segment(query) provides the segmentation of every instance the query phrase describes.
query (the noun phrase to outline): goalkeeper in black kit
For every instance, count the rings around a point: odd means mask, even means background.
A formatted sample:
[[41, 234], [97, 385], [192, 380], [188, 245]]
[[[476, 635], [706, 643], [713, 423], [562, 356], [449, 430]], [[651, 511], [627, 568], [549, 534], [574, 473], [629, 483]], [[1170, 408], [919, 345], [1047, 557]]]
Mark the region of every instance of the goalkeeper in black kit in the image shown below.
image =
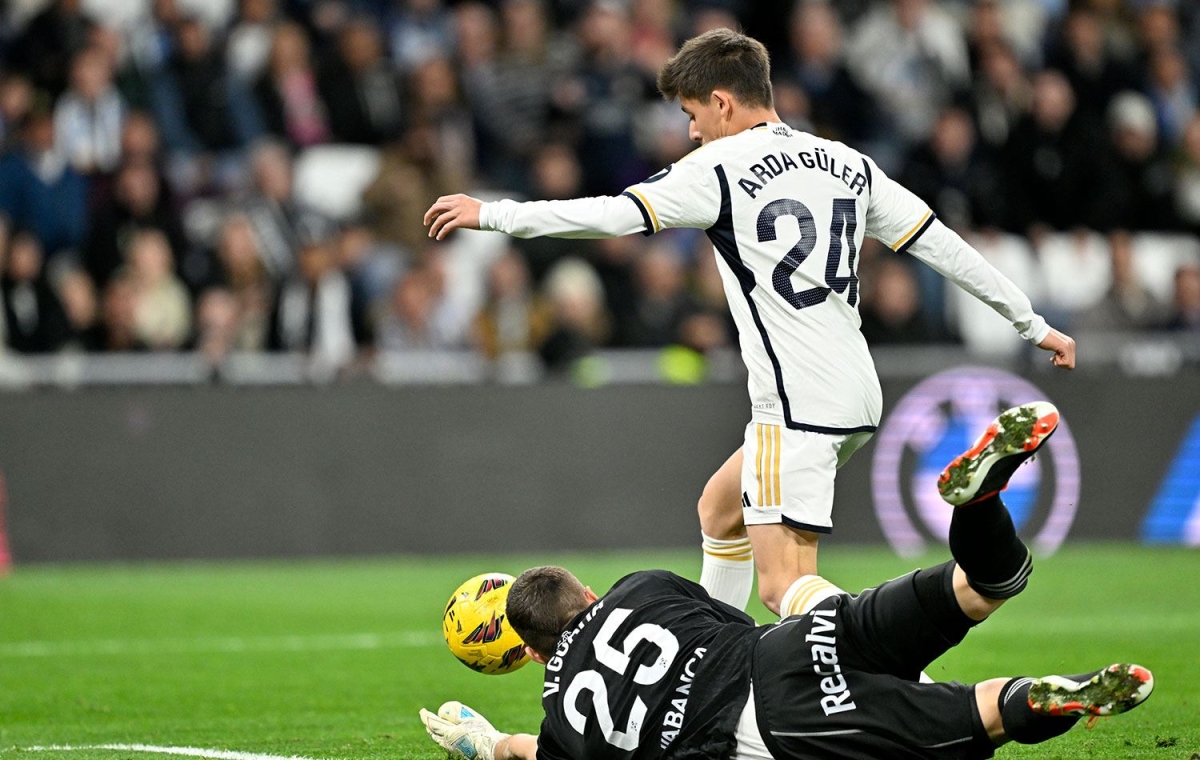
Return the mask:
[[719, 760], [987, 758], [1004, 742], [1040, 743], [1065, 733], [1081, 718], [1122, 713], [1145, 701], [1154, 687], [1149, 669], [1121, 663], [1085, 674], [991, 679], [975, 684], [917, 682], [920, 672], [1027, 585], [1032, 560], [999, 496], [1016, 468], [1034, 454], [1056, 428], [1059, 414], [1051, 404], [1041, 401], [1004, 411], [972, 447], [944, 469], [938, 485], [944, 499], [955, 506], [950, 531], [951, 562], [914, 572], [852, 597], [814, 577], [810, 587], [816, 603], [806, 614], [787, 617], [772, 626], [758, 626], [744, 613], [712, 598], [698, 585], [666, 571], [644, 571], [625, 576], [601, 599], [563, 567], [527, 569], [513, 584], [507, 602], [508, 618], [536, 661], [546, 666], [543, 694], [544, 719], [539, 736], [500, 733], [485, 718], [458, 702], [446, 702], [436, 714], [420, 711], [430, 736], [454, 757], [469, 760]]

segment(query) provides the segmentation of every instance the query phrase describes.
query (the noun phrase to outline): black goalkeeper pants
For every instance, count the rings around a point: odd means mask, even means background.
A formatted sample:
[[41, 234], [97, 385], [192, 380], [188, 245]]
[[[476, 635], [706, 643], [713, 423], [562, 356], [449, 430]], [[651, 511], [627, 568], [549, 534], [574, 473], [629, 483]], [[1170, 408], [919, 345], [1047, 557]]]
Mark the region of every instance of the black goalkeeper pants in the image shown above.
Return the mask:
[[776, 759], [894, 760], [924, 758], [973, 760], [992, 757], [995, 747], [984, 729], [974, 697], [974, 687], [959, 683], [918, 684], [919, 672], [963, 639], [974, 623], [959, 609], [953, 590], [953, 561], [934, 568], [919, 570], [854, 596], [842, 595], [824, 601], [806, 615], [788, 617], [764, 631], [755, 648], [752, 670], [756, 713], [764, 742]]

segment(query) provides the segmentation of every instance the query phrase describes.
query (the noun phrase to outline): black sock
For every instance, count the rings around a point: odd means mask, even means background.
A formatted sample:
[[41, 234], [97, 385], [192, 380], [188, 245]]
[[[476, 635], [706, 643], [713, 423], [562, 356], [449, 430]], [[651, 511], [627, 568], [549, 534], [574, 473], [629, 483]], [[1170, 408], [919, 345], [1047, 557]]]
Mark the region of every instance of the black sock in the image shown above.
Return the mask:
[[1028, 549], [1017, 535], [1010, 514], [997, 494], [975, 502], [954, 508], [949, 534], [949, 543], [953, 557], [966, 574], [969, 585], [983, 596], [992, 599], [1008, 599], [1024, 590], [1032, 570], [1032, 558]]
[[[961, 643], [971, 628], [979, 624], [965, 614], [955, 596], [953, 578], [955, 562], [950, 561], [934, 567], [917, 571], [913, 576], [913, 590], [917, 600], [925, 614], [935, 625], [939, 632], [952, 647]], [[935, 659], [940, 653], [929, 659]]]
[[[1001, 690], [998, 702], [1004, 732], [1013, 741], [1023, 744], [1036, 744], [1059, 736], [1071, 729], [1079, 719], [1079, 716], [1052, 716], [1034, 712], [1028, 703], [1028, 694], [1032, 678], [1016, 678], [1007, 682]], [[1071, 678], [1088, 678], [1091, 676], [1072, 676]]]

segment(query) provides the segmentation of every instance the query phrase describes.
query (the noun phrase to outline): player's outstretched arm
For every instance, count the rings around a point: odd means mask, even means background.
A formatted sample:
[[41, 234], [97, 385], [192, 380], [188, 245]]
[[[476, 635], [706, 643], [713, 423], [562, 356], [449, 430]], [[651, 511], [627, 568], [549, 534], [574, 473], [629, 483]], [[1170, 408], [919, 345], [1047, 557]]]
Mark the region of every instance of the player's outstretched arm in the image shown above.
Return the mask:
[[544, 236], [567, 238], [597, 238], [616, 237], [644, 231], [646, 227], [645, 218], [632, 200], [624, 196], [583, 198], [570, 200], [519, 202], [508, 200], [487, 203], [463, 194], [440, 197], [426, 213], [423, 222], [429, 229], [428, 236], [441, 241], [454, 229], [470, 229], [496, 231], [523, 238]]
[[521, 238], [546, 237], [589, 239], [617, 237], [637, 233], [650, 234], [669, 228], [709, 229], [716, 221], [721, 207], [721, 193], [717, 176], [709, 165], [695, 161], [682, 160], [641, 183], [630, 187], [620, 195], [559, 200], [518, 202], [511, 200], [486, 202], [461, 194], [440, 197], [423, 217], [430, 237], [441, 241], [454, 229], [475, 229], [500, 232]]
[[[1075, 343], [1070, 337], [1052, 328], [1034, 311], [1029, 299], [1018, 287], [955, 232], [944, 225], [921, 199], [876, 168], [867, 219], [867, 234], [900, 253], [907, 253], [922, 261], [1006, 318], [1023, 338], [1053, 353], [1052, 362], [1057, 368], [1073, 369], [1075, 365]], [[868, 159], [864, 159], [871, 166], [876, 166]]]
[[1006, 318], [1023, 338], [1046, 350], [1054, 353], [1052, 360], [1055, 366], [1072, 370], [1075, 365], [1075, 346], [1071, 338], [1049, 326], [1043, 318], [1035, 312], [1028, 297], [1009, 279], [955, 232], [934, 218], [921, 236], [907, 247], [907, 252], [919, 259]]
[[1048, 334], [1037, 344], [1039, 348], [1052, 352], [1051, 362], [1054, 366], [1065, 369], [1070, 370], [1075, 368], [1075, 341], [1069, 336], [1052, 327]]

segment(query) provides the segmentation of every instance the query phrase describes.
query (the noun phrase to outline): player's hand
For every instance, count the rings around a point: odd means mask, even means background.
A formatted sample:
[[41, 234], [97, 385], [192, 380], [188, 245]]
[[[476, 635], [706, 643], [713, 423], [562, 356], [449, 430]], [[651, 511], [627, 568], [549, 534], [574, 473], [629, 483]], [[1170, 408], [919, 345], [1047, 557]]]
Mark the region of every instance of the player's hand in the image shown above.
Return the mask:
[[420, 712], [420, 717], [430, 737], [456, 760], [495, 760], [496, 744], [509, 736], [497, 731], [484, 717], [465, 705], [452, 701], [443, 704], [436, 715], [422, 708]]
[[1038, 344], [1039, 348], [1053, 352], [1051, 360], [1054, 366], [1070, 370], [1075, 368], [1075, 341], [1064, 333], [1052, 328], [1048, 335]]
[[424, 215], [423, 224], [429, 227], [428, 237], [443, 240], [452, 230], [461, 228], [479, 230], [481, 200], [462, 194], [441, 196]]

